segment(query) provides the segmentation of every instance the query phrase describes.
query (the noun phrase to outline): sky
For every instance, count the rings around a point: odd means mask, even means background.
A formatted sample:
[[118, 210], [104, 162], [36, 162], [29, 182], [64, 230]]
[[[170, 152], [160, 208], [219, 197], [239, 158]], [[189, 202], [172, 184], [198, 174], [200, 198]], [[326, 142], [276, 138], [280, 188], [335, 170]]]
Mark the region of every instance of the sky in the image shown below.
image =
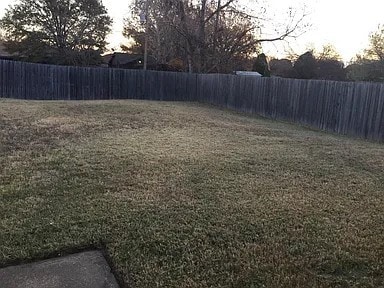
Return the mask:
[[[263, 5], [267, 7], [268, 19], [271, 19], [271, 25], [267, 22], [263, 32], [269, 35], [273, 35], [273, 29], [278, 25], [275, 23], [284, 23], [289, 8], [302, 9], [305, 2], [306, 10], [309, 14], [306, 19], [312, 25], [307, 32], [295, 39], [290, 39], [289, 42], [269, 43], [263, 45], [264, 52], [269, 56], [284, 57], [289, 46], [297, 54], [302, 54], [310, 48], [314, 48], [320, 50], [323, 45], [328, 44], [334, 45], [336, 49], [342, 57], [345, 62], [349, 62], [351, 58], [368, 46], [368, 38], [370, 33], [376, 30], [379, 24], [384, 24], [384, 0], [305, 0], [257, 0]], [[130, 14], [129, 7], [130, 0], [103, 0], [104, 5], [107, 7], [109, 14], [113, 17], [114, 21], [112, 34], [107, 38], [110, 43], [110, 48], [118, 48], [121, 43], [127, 43], [122, 34], [123, 19]], [[0, 0], [0, 17], [2, 17], [8, 5], [15, 2], [15, 0]], [[241, 0], [251, 7], [254, 0]]]

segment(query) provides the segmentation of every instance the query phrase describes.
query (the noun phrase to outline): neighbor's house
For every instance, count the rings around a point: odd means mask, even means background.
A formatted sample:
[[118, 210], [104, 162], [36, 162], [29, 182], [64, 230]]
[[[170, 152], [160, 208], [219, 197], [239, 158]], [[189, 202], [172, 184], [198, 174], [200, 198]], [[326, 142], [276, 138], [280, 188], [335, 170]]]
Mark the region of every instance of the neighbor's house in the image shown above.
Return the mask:
[[[104, 66], [112, 68], [133, 69], [143, 69], [144, 61], [144, 57], [143, 55], [123, 53], [119, 52], [115, 52], [111, 54], [102, 55]], [[156, 65], [156, 62], [154, 58], [150, 56], [148, 56], [147, 64], [149, 68]]]
[[[102, 56], [103, 60], [102, 66], [111, 68], [130, 69], [143, 69], [144, 63], [144, 55], [115, 52], [111, 54], [106, 54]], [[178, 65], [174, 65], [172, 61], [169, 63], [158, 63], [154, 57], [148, 55], [147, 64], [147, 70], [170, 71], [178, 72], [182, 71]]]

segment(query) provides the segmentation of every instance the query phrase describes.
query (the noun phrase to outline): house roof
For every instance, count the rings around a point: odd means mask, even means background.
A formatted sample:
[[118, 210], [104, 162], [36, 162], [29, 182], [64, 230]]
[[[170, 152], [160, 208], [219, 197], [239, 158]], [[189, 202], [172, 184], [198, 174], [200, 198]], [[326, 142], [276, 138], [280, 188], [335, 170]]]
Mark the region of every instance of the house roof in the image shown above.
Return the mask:
[[129, 64], [133, 62], [142, 61], [144, 57], [141, 55], [134, 54], [120, 53], [114, 53], [113, 58], [113, 62], [120, 65], [124, 65]]
[[[139, 61], [143, 61], [144, 57], [143, 55], [135, 54], [131, 54], [119, 52], [113, 52], [115, 53], [103, 55], [102, 57], [105, 64], [114, 65], [125, 65], [134, 63], [138, 63]], [[148, 57], [148, 63], [153, 64], [151, 63], [155, 63], [155, 59], [153, 57], [149, 56]]]

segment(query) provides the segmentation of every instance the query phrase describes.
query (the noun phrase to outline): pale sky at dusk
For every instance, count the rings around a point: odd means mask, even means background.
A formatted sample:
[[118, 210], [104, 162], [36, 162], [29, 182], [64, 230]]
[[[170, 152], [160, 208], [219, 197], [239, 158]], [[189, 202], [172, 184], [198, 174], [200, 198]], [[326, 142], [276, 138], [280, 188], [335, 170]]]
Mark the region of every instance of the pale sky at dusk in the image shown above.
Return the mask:
[[[311, 14], [308, 18], [312, 24], [312, 29], [296, 40], [291, 41], [292, 46], [295, 48], [295, 52], [302, 53], [307, 46], [314, 46], [319, 50], [323, 45], [328, 43], [333, 44], [342, 56], [345, 61], [349, 61], [352, 57], [367, 47], [368, 41], [369, 33], [376, 30], [379, 24], [384, 24], [384, 1], [380, 0], [367, 0], [363, 1], [353, 0], [306, 0], [305, 2]], [[278, 0], [265, 0], [273, 7], [277, 10], [279, 6], [285, 5], [286, 7], [298, 5], [302, 1], [298, 0], [288, 0], [284, 1]], [[273, 47], [269, 47], [271, 52], [275, 51]]]
[[[296, 53], [300, 54], [305, 52], [307, 47], [313, 47], [319, 49], [325, 44], [333, 44], [337, 50], [343, 57], [345, 61], [349, 61], [355, 54], [360, 52], [367, 46], [369, 33], [377, 29], [378, 24], [384, 24], [384, 0], [367, 0], [363, 1], [353, 0], [305, 0], [260, 0], [267, 5], [270, 16], [277, 22], [284, 22], [285, 12], [290, 7], [302, 7], [304, 2], [310, 14], [307, 21], [312, 23], [312, 29], [297, 39], [290, 40], [290, 45]], [[121, 35], [123, 23], [123, 18], [130, 13], [128, 8], [129, 0], [120, 1], [118, 0], [102, 0], [114, 20], [113, 33], [108, 39], [111, 43], [111, 47], [117, 48], [124, 39]], [[282, 42], [281, 44], [271, 44], [263, 46], [265, 52], [270, 56], [277, 55], [281, 57], [284, 55], [284, 46]], [[14, 0], [0, 0], [0, 17], [3, 16], [4, 10], [10, 3], [14, 3]], [[252, 0], [241, 0], [245, 2], [252, 2]]]

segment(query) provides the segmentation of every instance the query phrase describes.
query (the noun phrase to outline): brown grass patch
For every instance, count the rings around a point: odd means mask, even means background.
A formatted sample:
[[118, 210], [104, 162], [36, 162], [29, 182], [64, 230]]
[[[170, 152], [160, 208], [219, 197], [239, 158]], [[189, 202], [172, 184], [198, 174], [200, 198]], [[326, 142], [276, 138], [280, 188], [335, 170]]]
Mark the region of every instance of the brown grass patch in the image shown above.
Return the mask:
[[292, 125], [244, 115], [197, 104], [137, 101], [53, 102], [33, 102], [0, 100], [0, 264], [4, 265], [16, 259], [40, 258], [58, 251], [103, 243], [124, 280], [138, 287], [381, 287], [384, 282], [384, 193], [384, 149], [382, 144], [323, 133]]

